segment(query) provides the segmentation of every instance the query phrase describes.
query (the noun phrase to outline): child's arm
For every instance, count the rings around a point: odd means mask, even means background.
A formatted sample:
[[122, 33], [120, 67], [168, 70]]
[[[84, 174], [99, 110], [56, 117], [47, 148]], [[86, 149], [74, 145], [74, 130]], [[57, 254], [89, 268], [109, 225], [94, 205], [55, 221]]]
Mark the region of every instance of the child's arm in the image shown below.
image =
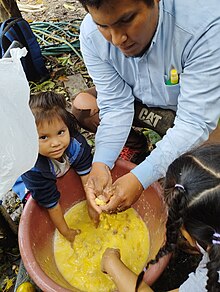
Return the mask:
[[33, 199], [36, 200], [39, 205], [47, 209], [50, 217], [52, 221], [55, 226], [64, 237], [71, 242], [73, 242], [75, 237], [81, 231], [70, 229], [67, 225], [64, 216], [59, 203], [60, 195], [55, 182], [56, 178], [54, 174], [48, 171], [48, 161], [44, 156], [39, 156], [38, 162], [35, 166], [35, 168], [29, 171], [22, 175], [22, 178], [26, 186], [31, 192]]
[[48, 212], [51, 219], [53, 223], [59, 231], [65, 238], [71, 242], [73, 242], [75, 238], [76, 235], [80, 233], [80, 230], [76, 229], [78, 230], [71, 229], [68, 227], [63, 215], [60, 204], [58, 203], [55, 207], [48, 209]]
[[[120, 257], [120, 251], [116, 249], [111, 248], [107, 248], [102, 257], [101, 266], [102, 271], [107, 273], [112, 279], [115, 283], [117, 287], [119, 292], [134, 292], [137, 278], [137, 275], [127, 268], [121, 260]], [[138, 292], [153, 292], [153, 291], [146, 283], [142, 281], [138, 289]]]
[[[137, 279], [137, 275], [130, 270], [128, 268], [121, 260], [120, 257], [120, 253], [119, 249], [107, 248], [104, 253], [102, 257], [101, 264], [101, 270], [109, 275], [112, 279], [116, 285], [119, 292], [134, 292], [135, 290], [136, 283]], [[153, 292], [153, 291], [143, 280], [138, 288], [138, 292]], [[178, 292], [178, 288], [174, 290], [170, 291], [171, 292]]]

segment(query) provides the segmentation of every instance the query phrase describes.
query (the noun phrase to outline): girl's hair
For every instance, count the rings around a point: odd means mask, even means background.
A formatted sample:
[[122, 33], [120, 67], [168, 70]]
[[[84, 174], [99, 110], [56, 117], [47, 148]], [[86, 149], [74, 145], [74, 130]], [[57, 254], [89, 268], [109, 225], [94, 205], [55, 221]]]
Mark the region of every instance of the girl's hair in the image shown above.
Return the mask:
[[64, 96], [60, 94], [58, 94], [52, 91], [47, 91], [49, 92], [42, 92], [38, 94], [33, 94], [30, 98], [29, 105], [35, 118], [35, 122], [37, 126], [41, 124], [42, 122], [46, 121], [50, 124], [56, 118], [60, 119], [65, 123], [69, 130], [70, 134], [70, 136], [74, 136], [75, 133], [77, 129], [77, 125], [75, 117], [68, 110], [68, 105], [66, 100]]
[[[174, 161], [169, 167], [166, 174], [164, 192], [164, 197], [169, 209], [168, 213], [168, 217], [166, 225], [166, 243], [159, 251], [155, 259], [148, 263], [153, 264], [157, 262], [159, 258], [175, 250], [180, 230], [183, 226], [186, 230], [208, 253], [210, 261], [207, 264], [208, 273], [207, 274], [208, 278], [206, 287], [207, 291], [212, 292], [220, 291], [219, 275], [220, 267], [220, 177], [220, 144], [206, 144], [184, 154]], [[137, 282], [137, 288], [141, 280], [141, 273]]]

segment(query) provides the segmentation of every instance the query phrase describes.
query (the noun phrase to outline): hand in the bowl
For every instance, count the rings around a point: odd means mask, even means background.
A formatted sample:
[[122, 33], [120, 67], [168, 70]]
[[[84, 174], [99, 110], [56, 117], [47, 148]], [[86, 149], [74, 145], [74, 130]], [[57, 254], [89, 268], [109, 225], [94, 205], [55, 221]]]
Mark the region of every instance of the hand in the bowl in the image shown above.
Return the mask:
[[113, 191], [109, 201], [106, 205], [100, 206], [101, 210], [105, 212], [110, 213], [115, 212], [119, 212], [123, 211], [127, 209], [133, 204], [137, 201], [143, 191], [143, 187], [139, 181], [134, 174], [130, 173], [128, 173], [121, 177], [116, 180], [113, 185]]
[[73, 242], [75, 238], [75, 236], [81, 232], [80, 230], [76, 229], [77, 230], [71, 229], [69, 228], [66, 222], [64, 217], [63, 212], [59, 203], [59, 201], [56, 206], [47, 210], [51, 219], [53, 223], [58, 230], [68, 241]]
[[110, 189], [112, 185], [112, 181], [111, 174], [109, 169], [105, 164], [97, 162], [93, 164], [92, 169], [88, 177], [86, 185], [85, 184], [85, 189], [87, 200], [88, 209], [89, 215], [92, 220], [95, 224], [97, 226], [99, 222], [99, 215], [100, 215], [102, 211], [100, 207], [96, 202], [96, 198], [102, 195], [106, 197], [106, 200], [108, 200], [109, 193], [109, 189]]
[[[122, 261], [120, 257], [120, 251], [117, 249], [111, 248], [107, 248], [104, 253], [102, 257], [101, 264], [101, 268], [102, 272], [107, 273], [111, 278], [113, 280], [117, 287], [117, 291], [122, 292], [126, 291], [127, 292], [131, 292], [135, 291], [135, 288], [137, 280], [137, 275], [130, 270]], [[153, 291], [147, 284], [142, 281], [139, 287], [138, 291], [149, 292], [153, 292]]]
[[81, 232], [81, 230], [77, 229], [72, 229], [70, 227], [64, 235], [67, 240], [72, 243], [74, 242], [76, 235], [80, 234]]
[[103, 272], [111, 275], [111, 269], [112, 271], [115, 267], [116, 262], [118, 262], [119, 261], [121, 257], [120, 255], [120, 251], [119, 249], [111, 248], [107, 248], [103, 254], [101, 261], [101, 271]]

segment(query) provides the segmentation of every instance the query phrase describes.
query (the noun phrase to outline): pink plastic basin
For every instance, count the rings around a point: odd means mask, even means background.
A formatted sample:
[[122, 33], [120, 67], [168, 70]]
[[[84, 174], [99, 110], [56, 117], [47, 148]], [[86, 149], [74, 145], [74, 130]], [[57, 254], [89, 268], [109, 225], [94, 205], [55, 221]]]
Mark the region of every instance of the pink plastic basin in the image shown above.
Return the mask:
[[[23, 211], [19, 226], [19, 245], [22, 259], [25, 267], [29, 275], [40, 289], [46, 292], [71, 291], [80, 291], [68, 283], [59, 272], [56, 266], [53, 253], [53, 238], [55, 229], [49, 218], [47, 211], [43, 208], [39, 207], [37, 203], [30, 197]], [[157, 252], [164, 241], [166, 214], [166, 209], [163, 202], [161, 194], [161, 188], [158, 182], [152, 184], [149, 188], [144, 191], [139, 199], [133, 206], [141, 216], [145, 222], [149, 230], [150, 238], [150, 250], [149, 259], [154, 258]], [[72, 169], [63, 177], [59, 178], [57, 184], [61, 194], [60, 203], [64, 211], [66, 211], [80, 201], [85, 199], [85, 194], [80, 179]], [[158, 278], [165, 268], [169, 260], [169, 256], [164, 258], [147, 274], [145, 273], [145, 279], [150, 285]], [[113, 180], [130, 171], [135, 165], [129, 162], [119, 159], [116, 164], [112, 172]]]

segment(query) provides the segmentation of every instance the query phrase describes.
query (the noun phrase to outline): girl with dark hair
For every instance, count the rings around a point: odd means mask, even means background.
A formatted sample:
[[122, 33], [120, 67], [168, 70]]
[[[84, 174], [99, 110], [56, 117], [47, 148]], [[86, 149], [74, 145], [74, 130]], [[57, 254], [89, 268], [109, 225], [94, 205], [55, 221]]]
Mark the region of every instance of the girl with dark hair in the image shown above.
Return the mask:
[[61, 234], [72, 243], [75, 237], [80, 231], [69, 228], [66, 223], [59, 202], [60, 194], [56, 185], [56, 178], [64, 175], [71, 167], [79, 174], [84, 186], [89, 172], [90, 172], [92, 160], [91, 149], [84, 138], [77, 130], [74, 116], [67, 110], [67, 103], [64, 96], [50, 91], [31, 96], [29, 104], [35, 118], [39, 139], [39, 155], [34, 167], [22, 175], [22, 179], [26, 187], [30, 192], [33, 198], [40, 205], [46, 208], [52, 221]]
[[[172, 291], [189, 292], [200, 292], [205, 291], [212, 292], [216, 292], [220, 291], [220, 144], [207, 145], [207, 144], [184, 154], [174, 161], [169, 167], [166, 174], [165, 182], [164, 197], [168, 207], [168, 217], [166, 225], [166, 243], [159, 251], [155, 259], [151, 261], [148, 265], [157, 263], [160, 258], [169, 253], [174, 251], [176, 247], [179, 234], [181, 233], [193, 247], [196, 248], [204, 255], [195, 272], [190, 274], [187, 280], [177, 289]], [[108, 248], [105, 252], [102, 259], [102, 271], [108, 273], [115, 282], [120, 292], [125, 291], [153, 291], [147, 284], [142, 281], [144, 271], [138, 277], [126, 267], [120, 259], [120, 250]]]

